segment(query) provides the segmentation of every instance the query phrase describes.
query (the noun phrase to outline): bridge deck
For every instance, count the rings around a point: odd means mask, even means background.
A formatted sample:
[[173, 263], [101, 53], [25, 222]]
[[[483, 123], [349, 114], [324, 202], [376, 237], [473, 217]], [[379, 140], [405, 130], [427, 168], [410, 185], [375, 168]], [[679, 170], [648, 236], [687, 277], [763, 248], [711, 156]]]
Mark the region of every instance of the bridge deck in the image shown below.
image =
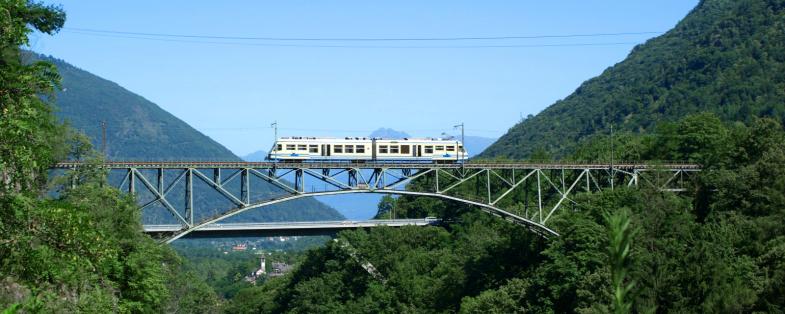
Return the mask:
[[[602, 163], [561, 162], [547, 163], [515, 162], [473, 162], [446, 164], [442, 164], [415, 162], [238, 162], [216, 161], [112, 161], [103, 163], [105, 167], [112, 169], [145, 168], [157, 169], [162, 168], [174, 169], [193, 168], [222, 168], [226, 169], [263, 168], [270, 168], [291, 169], [296, 168], [309, 169], [325, 169], [370, 168], [417, 169], [429, 168], [450, 169], [579, 169], [608, 169], [612, 168], [626, 170], [638, 170], [658, 168], [680, 170], [700, 170], [700, 165], [685, 163], [652, 163], [636, 162]], [[54, 168], [68, 169], [78, 167], [81, 162], [59, 162]]]
[[[437, 225], [442, 220], [434, 218], [424, 219], [409, 219], [365, 220], [294, 222], [241, 223], [217, 223], [209, 224], [191, 231], [190, 237], [207, 237], [258, 236], [262, 235], [271, 236], [302, 235], [318, 235], [333, 234], [341, 230], [387, 226], [393, 227]], [[161, 234], [178, 232], [182, 230], [184, 226], [177, 224], [162, 224], [160, 225], [144, 225], [144, 232], [151, 234]]]

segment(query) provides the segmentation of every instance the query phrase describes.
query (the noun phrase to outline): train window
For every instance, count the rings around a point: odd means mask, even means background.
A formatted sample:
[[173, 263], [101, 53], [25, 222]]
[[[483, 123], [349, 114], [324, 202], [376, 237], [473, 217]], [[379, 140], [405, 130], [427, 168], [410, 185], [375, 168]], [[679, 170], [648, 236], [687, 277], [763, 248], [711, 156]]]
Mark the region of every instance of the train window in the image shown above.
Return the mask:
[[282, 150], [282, 144], [277, 144], [277, 149], [278, 151]]
[[296, 145], [292, 144], [287, 144], [286, 147], [287, 150], [294, 150], [296, 149]]
[[427, 154], [433, 154], [433, 146], [426, 145], [424, 148], [424, 153]]
[[318, 153], [318, 145], [309, 145], [309, 152], [312, 153]]
[[401, 154], [410, 154], [410, 145], [401, 145]]
[[306, 151], [307, 149], [307, 145], [303, 144], [298, 144], [300, 145], [296, 145], [298, 146], [298, 150], [301, 151]]
[[444, 151], [444, 146], [435, 146], [435, 150], [438, 151]]
[[393, 154], [398, 154], [399, 152], [399, 146], [397, 145], [391, 145], [390, 148], [390, 153]]
[[446, 150], [449, 151], [455, 151], [455, 147], [453, 146], [446, 146]]
[[462, 146], [458, 146], [459, 151], [465, 153], [465, 150], [463, 146], [461, 145]]
[[379, 153], [383, 153], [384, 154], [388, 153], [388, 146], [386, 145], [380, 145], [379, 148]]
[[345, 153], [354, 153], [354, 145], [345, 145]]
[[365, 153], [365, 146], [363, 145], [357, 145], [356, 148], [356, 153]]
[[336, 153], [343, 153], [343, 145], [334, 145], [333, 148], [334, 146], [333, 152]]

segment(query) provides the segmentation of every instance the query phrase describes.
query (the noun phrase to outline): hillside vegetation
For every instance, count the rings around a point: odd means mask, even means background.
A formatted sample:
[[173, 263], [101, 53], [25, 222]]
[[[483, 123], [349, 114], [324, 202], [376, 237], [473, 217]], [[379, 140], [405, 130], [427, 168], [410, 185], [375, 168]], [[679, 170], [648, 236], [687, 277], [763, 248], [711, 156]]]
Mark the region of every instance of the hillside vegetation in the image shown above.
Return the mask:
[[[0, 307], [3, 313], [82, 313], [215, 312], [220, 300], [207, 285], [183, 269], [179, 257], [168, 247], [162, 246], [142, 233], [139, 212], [133, 199], [107, 186], [104, 173], [97, 166], [88, 166], [69, 172], [61, 178], [49, 181], [47, 168], [54, 162], [67, 158], [89, 160], [95, 165], [100, 161], [86, 138], [56, 121], [49, 103], [38, 96], [51, 95], [61, 80], [54, 66], [46, 62], [22, 63], [19, 46], [27, 44], [27, 36], [33, 29], [52, 35], [62, 27], [66, 16], [60, 8], [22, 0], [0, 0], [0, 134]], [[46, 192], [52, 189], [59, 192], [53, 196]]]
[[[548, 223], [561, 234], [548, 240], [534, 236], [530, 231], [461, 204], [412, 196], [386, 197], [380, 202], [378, 218], [436, 216], [450, 219], [445, 227], [358, 230], [345, 232], [324, 248], [313, 249], [290, 276], [266, 281], [263, 285], [241, 290], [228, 306], [229, 312], [302, 313], [715, 313], [780, 313], [785, 311], [785, 130], [783, 126], [783, 38], [785, 1], [746, 0], [734, 1], [703, 0], [674, 30], [635, 49], [628, 59], [583, 85], [574, 94], [514, 128], [484, 155], [518, 158], [608, 159], [609, 143], [614, 142], [617, 159], [682, 160], [703, 166], [683, 193], [661, 191], [645, 185], [575, 195], [573, 208], [562, 208]], [[537, 192], [524, 186], [497, 205], [518, 211]], [[481, 194], [485, 186], [469, 184], [453, 193]], [[428, 176], [406, 186], [412, 190], [426, 189]], [[611, 139], [605, 130], [611, 122], [620, 130]], [[372, 264], [376, 273], [365, 270]]]
[[611, 123], [618, 130], [640, 133], [652, 132], [659, 121], [676, 121], [687, 114], [708, 111], [714, 113], [724, 121], [737, 121], [750, 122], [753, 117], [764, 116], [785, 122], [785, 31], [785, 0], [703, 0], [673, 29], [634, 48], [625, 60], [609, 68], [600, 75], [583, 83], [572, 94], [550, 106], [537, 115], [514, 126], [493, 145], [484, 152], [481, 157], [530, 158], [535, 151], [541, 151], [555, 157], [563, 157], [575, 151], [582, 139], [597, 133], [609, 133]]
[[30, 53], [25, 56], [32, 59], [49, 62], [55, 65], [61, 77], [61, 87], [55, 92], [56, 116], [88, 136], [96, 148], [101, 149], [102, 130], [100, 122], [107, 122], [107, 148], [106, 157], [110, 160], [202, 160], [239, 161], [240, 159], [220, 144], [195, 129], [186, 123], [143, 97], [132, 92], [115, 83], [92, 74], [57, 58]]
[[[596, 129], [581, 136], [578, 143], [535, 151], [540, 159], [552, 154], [567, 159], [605, 158], [611, 140], [619, 150], [618, 158], [655, 160], [678, 159], [703, 166], [700, 172], [692, 174], [684, 192], [663, 191], [644, 184], [570, 196], [575, 206], [561, 208], [547, 223], [561, 235], [545, 239], [518, 225], [461, 204], [415, 196], [383, 197], [377, 217], [413, 217], [436, 216], [448, 219], [444, 226], [381, 228], [345, 231], [325, 245], [288, 260], [298, 262], [296, 269], [283, 277], [259, 279], [256, 286], [241, 288], [226, 276], [240, 277], [251, 267], [250, 262], [216, 273], [212, 261], [223, 253], [205, 252], [197, 268], [203, 273], [196, 277], [179, 264], [168, 247], [157, 245], [139, 232], [138, 214], [132, 200], [107, 186], [99, 166], [86, 166], [46, 185], [47, 166], [53, 162], [68, 157], [100, 162], [83, 137], [57, 123], [49, 106], [36, 95], [51, 92], [59, 77], [48, 63], [20, 64], [18, 46], [26, 43], [27, 25], [48, 34], [60, 29], [64, 16], [60, 10], [15, 0], [0, 3], [0, 16], [13, 16], [16, 20], [0, 19], [0, 28], [15, 30], [1, 33], [0, 87], [0, 255], [0, 310], [39, 312], [188, 312], [267, 313], [768, 313], [785, 313], [785, 130], [779, 116], [757, 111], [741, 117], [707, 108], [649, 123], [645, 128], [623, 128], [612, 139]], [[762, 29], [782, 22], [783, 3], [763, 0], [731, 1], [704, 1], [677, 27], [697, 38], [713, 31], [691, 21], [733, 20], [755, 22], [748, 32], [723, 33], [712, 41], [742, 43]], [[524, 186], [497, 205], [518, 210], [535, 194], [534, 187]], [[223, 305], [200, 279], [211, 274], [227, 281], [221, 294], [235, 296]], [[455, 193], [481, 194], [485, 186], [468, 182]], [[425, 190], [430, 179], [426, 176], [407, 185], [407, 190]], [[750, 98], [757, 98], [752, 91], [769, 83], [749, 81]], [[665, 81], [680, 81], [682, 72], [669, 73]], [[43, 193], [49, 186], [61, 191], [56, 197]], [[637, 110], [626, 114], [632, 122]]]
[[[293, 274], [281, 279], [267, 280], [263, 285], [239, 291], [227, 306], [228, 312], [299, 313], [528, 313], [587, 313], [674, 312], [678, 313], [781, 312], [785, 310], [785, 172], [785, 130], [775, 119], [754, 120], [749, 127], [739, 124], [726, 124], [713, 114], [688, 116], [676, 123], [660, 125], [652, 136], [627, 135], [618, 144], [624, 149], [637, 150], [646, 156], [663, 159], [679, 158], [705, 166], [685, 194], [662, 191], [644, 185], [575, 196], [575, 208], [563, 207], [549, 223], [561, 236], [543, 240], [525, 228], [460, 204], [416, 197], [384, 198], [379, 207], [382, 218], [394, 211], [397, 217], [439, 216], [451, 219], [446, 227], [378, 228], [340, 233], [339, 241], [311, 251]], [[517, 192], [502, 208], [514, 208], [522, 206], [524, 191]], [[372, 275], [361, 266], [370, 262], [380, 275]], [[591, 145], [582, 148], [583, 153], [605, 148]], [[416, 190], [428, 185], [414, 183], [407, 188]]]

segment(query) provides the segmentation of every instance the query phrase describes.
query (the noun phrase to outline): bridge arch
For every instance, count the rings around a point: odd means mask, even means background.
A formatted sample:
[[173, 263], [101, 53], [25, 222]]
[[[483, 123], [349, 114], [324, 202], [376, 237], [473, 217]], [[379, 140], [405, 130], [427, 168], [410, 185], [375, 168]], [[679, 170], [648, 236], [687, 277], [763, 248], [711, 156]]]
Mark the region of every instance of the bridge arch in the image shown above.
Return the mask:
[[514, 214], [492, 205], [486, 204], [449, 195], [426, 192], [420, 192], [401, 190], [373, 190], [356, 189], [352, 190], [346, 190], [304, 193], [275, 198], [259, 202], [230, 210], [185, 229], [166, 240], [167, 244], [185, 236], [194, 231], [205, 226], [216, 223], [222, 220], [250, 210], [290, 201], [307, 197], [325, 196], [347, 194], [371, 193], [384, 194], [401, 195], [422, 196], [454, 201], [478, 207], [489, 213], [506, 219], [512, 222], [517, 223], [544, 237], [559, 236], [557, 232], [540, 223], [531, 220]]

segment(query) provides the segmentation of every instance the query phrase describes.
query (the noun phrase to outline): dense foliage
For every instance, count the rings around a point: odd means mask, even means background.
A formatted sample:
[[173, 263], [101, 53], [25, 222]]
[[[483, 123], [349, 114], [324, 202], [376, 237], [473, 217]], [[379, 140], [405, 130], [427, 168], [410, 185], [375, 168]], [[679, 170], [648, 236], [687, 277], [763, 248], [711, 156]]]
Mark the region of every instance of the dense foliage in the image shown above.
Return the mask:
[[[208, 286], [183, 270], [179, 257], [170, 249], [157, 243], [142, 233], [139, 212], [133, 199], [107, 186], [105, 173], [97, 166], [87, 166], [73, 171], [47, 185], [47, 168], [54, 162], [67, 157], [85, 160], [96, 160], [96, 155], [84, 137], [57, 123], [46, 97], [60, 81], [54, 66], [46, 62], [22, 63], [19, 47], [26, 43], [28, 34], [33, 29], [50, 34], [59, 31], [66, 16], [60, 8], [22, 0], [1, 0], [0, 5], [0, 151], [0, 307], [6, 314], [18, 311], [33, 312], [210, 312], [217, 308], [219, 300]], [[44, 192], [53, 189], [57, 192], [53, 195]]]
[[0, 13], [0, 181], [3, 189], [0, 193], [13, 190], [29, 189], [42, 182], [47, 165], [64, 152], [57, 150], [57, 142], [50, 140], [63, 130], [55, 124], [48, 105], [32, 95], [41, 94], [50, 94], [60, 78], [52, 65], [41, 62], [25, 65], [20, 62], [20, 53], [18, 47], [27, 43], [28, 24], [46, 33], [56, 32], [64, 23], [64, 13], [56, 8], [48, 8], [41, 5], [27, 6], [24, 1], [4, 1]]
[[534, 151], [541, 149], [556, 157], [565, 157], [580, 147], [579, 140], [597, 133], [609, 133], [611, 125], [620, 130], [642, 133], [650, 133], [659, 121], [675, 121], [688, 114], [708, 111], [714, 113], [724, 121], [750, 121], [757, 116], [771, 117], [781, 123], [785, 122], [785, 32], [785, 0], [702, 0], [697, 7], [672, 30], [635, 48], [625, 60], [604, 71], [601, 75], [585, 82], [571, 95], [547, 108], [539, 114], [516, 125], [483, 153], [483, 157], [531, 158]]
[[[240, 291], [227, 308], [237, 312], [417, 312], [512, 313], [535, 312], [595, 313], [616, 312], [782, 312], [785, 308], [783, 293], [785, 245], [785, 130], [773, 119], [755, 119], [750, 126], [724, 123], [713, 114], [699, 114], [659, 126], [653, 135], [622, 134], [617, 140], [621, 151], [629, 149], [649, 158], [679, 158], [702, 164], [704, 168], [688, 193], [677, 194], [648, 188], [623, 188], [578, 196], [575, 210], [562, 210], [551, 223], [562, 235], [548, 240], [538, 238], [525, 229], [496, 218], [452, 203], [413, 197], [385, 198], [380, 204], [380, 216], [386, 217], [395, 211], [397, 217], [451, 216], [454, 222], [444, 227], [409, 228], [346, 232], [323, 248], [313, 250], [291, 276]], [[588, 155], [608, 146], [592, 144], [596, 140], [580, 151]], [[361, 266], [369, 262], [381, 276], [374, 276]], [[349, 243], [353, 251], [340, 243]]]
[[[227, 308], [235, 312], [347, 312], [578, 313], [676, 312], [680, 313], [727, 312], [785, 312], [785, 163], [784, 98], [785, 26], [785, 2], [772, 0], [704, 0], [675, 29], [635, 49], [626, 60], [582, 85], [574, 94], [515, 127], [487, 152], [486, 156], [539, 159], [558, 158], [577, 160], [680, 160], [701, 164], [703, 170], [694, 176], [686, 193], [663, 192], [645, 185], [581, 194], [574, 199], [576, 206], [561, 210], [549, 223], [561, 236], [546, 240], [532, 236], [528, 231], [459, 204], [406, 196], [381, 199], [378, 217], [443, 217], [452, 222], [443, 227], [360, 230], [342, 233], [336, 241], [311, 252], [291, 276], [240, 291]], [[514, 196], [499, 206], [526, 211], [528, 187], [523, 187], [523, 196]], [[470, 183], [453, 191], [466, 198], [482, 194], [483, 185]], [[416, 190], [428, 188], [425, 176], [407, 187]], [[618, 130], [611, 138], [607, 131], [611, 123]]]
[[[245, 243], [250, 242], [248, 238], [223, 239], [211, 241], [198, 239], [183, 241], [176, 241], [170, 245], [187, 261], [184, 266], [189, 271], [205, 282], [220, 296], [227, 299], [232, 298], [242, 289], [252, 286], [253, 283], [246, 281], [246, 276], [260, 268], [259, 254], [266, 254], [266, 270], [270, 273], [272, 262], [281, 262], [292, 265], [301, 260], [305, 250], [323, 245], [328, 237], [324, 236], [311, 236], [282, 242], [277, 239], [262, 242], [256, 241], [247, 251], [235, 251], [231, 248], [234, 243]], [[260, 283], [268, 278], [263, 276], [257, 279]]]

